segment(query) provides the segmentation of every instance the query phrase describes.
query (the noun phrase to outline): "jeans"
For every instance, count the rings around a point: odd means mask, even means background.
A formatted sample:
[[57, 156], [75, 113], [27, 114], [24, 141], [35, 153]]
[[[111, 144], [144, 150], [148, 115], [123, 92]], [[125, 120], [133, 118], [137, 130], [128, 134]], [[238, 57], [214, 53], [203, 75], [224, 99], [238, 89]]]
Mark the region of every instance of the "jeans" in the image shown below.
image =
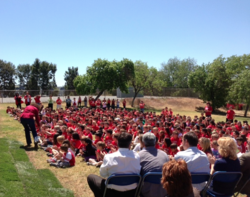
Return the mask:
[[31, 131], [35, 142], [35, 140], [36, 136], [37, 138], [37, 133], [36, 131], [34, 119], [21, 118], [21, 122], [24, 127], [25, 131], [25, 133], [27, 145], [30, 145], [32, 143], [30, 135], [30, 129]]

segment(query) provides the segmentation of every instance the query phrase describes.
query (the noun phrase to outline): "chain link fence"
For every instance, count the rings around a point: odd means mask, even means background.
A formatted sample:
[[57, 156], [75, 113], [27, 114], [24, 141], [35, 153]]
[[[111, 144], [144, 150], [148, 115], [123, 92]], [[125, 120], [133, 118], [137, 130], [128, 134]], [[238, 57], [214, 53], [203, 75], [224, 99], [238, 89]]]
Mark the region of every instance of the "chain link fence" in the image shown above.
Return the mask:
[[[28, 91], [31, 96], [31, 97], [35, 97], [37, 95], [41, 95], [41, 101], [43, 102], [47, 102], [49, 98], [50, 94], [55, 100], [58, 96], [59, 97], [64, 101], [65, 101], [67, 96], [70, 96], [73, 100], [74, 96], [76, 98], [79, 96], [88, 96], [86, 97], [94, 96], [98, 95], [99, 91], [97, 89], [96, 94], [90, 95], [81, 95], [77, 94], [76, 90], [64, 90], [57, 89], [53, 90], [0, 90], [0, 103], [12, 103], [14, 102], [14, 98], [16, 93], [19, 93], [20, 96], [24, 97], [27, 91]], [[186, 97], [197, 98], [200, 96], [199, 95], [195, 93], [193, 89], [187, 88], [162, 88], [161, 92], [157, 90], [149, 91], [145, 90], [141, 93], [145, 96], [158, 97]], [[117, 89], [110, 91], [105, 91], [102, 95], [102, 97], [108, 97], [117, 98]], [[123, 98], [127, 98], [131, 97], [132, 99], [133, 95], [131, 94], [128, 96], [123, 96]]]

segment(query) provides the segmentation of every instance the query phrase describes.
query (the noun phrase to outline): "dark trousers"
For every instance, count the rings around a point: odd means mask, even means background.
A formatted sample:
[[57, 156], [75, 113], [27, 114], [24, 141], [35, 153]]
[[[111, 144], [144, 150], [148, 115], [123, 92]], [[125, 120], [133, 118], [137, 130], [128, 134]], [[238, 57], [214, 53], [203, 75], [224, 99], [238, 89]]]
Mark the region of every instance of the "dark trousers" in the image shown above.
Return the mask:
[[28, 103], [27, 102], [26, 107], [30, 105], [30, 103]]
[[21, 118], [21, 122], [23, 126], [24, 126], [26, 139], [27, 145], [30, 145], [32, 143], [30, 135], [30, 129], [32, 132], [33, 137], [35, 140], [36, 135], [37, 137], [37, 133], [36, 131], [34, 119], [31, 119]]
[[19, 107], [21, 110], [21, 103], [20, 103], [16, 105], [18, 109]]
[[[91, 174], [87, 177], [87, 181], [90, 188], [94, 194], [95, 197], [103, 197], [103, 195], [105, 187], [105, 182], [106, 180], [96, 175], [92, 174]], [[131, 197], [135, 196], [136, 189], [131, 190], [123, 192], [122, 192], [115, 190], [111, 189], [107, 189], [106, 196], [109, 197]]]
[[52, 111], [53, 109], [53, 103], [49, 103], [48, 105], [49, 109], [50, 107]]

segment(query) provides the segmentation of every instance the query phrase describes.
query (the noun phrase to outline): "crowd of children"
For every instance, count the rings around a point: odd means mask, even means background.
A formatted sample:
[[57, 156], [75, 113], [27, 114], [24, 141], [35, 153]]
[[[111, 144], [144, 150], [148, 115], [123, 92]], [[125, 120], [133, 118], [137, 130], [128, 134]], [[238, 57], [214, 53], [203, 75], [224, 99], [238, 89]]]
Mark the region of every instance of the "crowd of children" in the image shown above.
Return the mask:
[[[246, 152], [246, 148], [247, 140], [250, 136], [248, 122], [246, 121], [229, 120], [225, 122], [216, 122], [212, 118], [209, 110], [199, 116], [192, 117], [183, 115], [174, 114], [172, 110], [167, 107], [161, 111], [161, 115], [154, 112], [144, 112], [144, 102], [140, 103], [140, 111], [132, 110], [130, 111], [126, 109], [126, 99], [123, 100], [123, 109], [119, 105], [118, 101], [116, 107], [112, 100], [96, 100], [89, 98], [89, 107], [78, 105], [72, 105], [67, 104], [65, 109], [61, 108], [53, 109], [51, 105], [43, 109], [41, 112], [40, 128], [37, 127], [37, 132], [40, 137], [40, 145], [47, 153], [50, 158], [46, 161], [52, 166], [63, 167], [75, 166], [75, 156], [80, 157], [89, 165], [100, 166], [105, 155], [112, 153], [118, 150], [117, 140], [119, 133], [124, 131], [130, 133], [133, 137], [133, 143], [130, 148], [136, 151], [143, 150], [142, 135], [147, 132], [152, 132], [157, 138], [156, 148], [162, 150], [168, 154], [174, 156], [178, 151], [182, 151], [182, 136], [188, 132], [193, 132], [198, 136], [199, 140], [198, 148], [203, 151], [209, 156], [210, 155], [219, 158], [218, 147], [217, 141], [220, 137], [231, 136], [237, 143], [239, 154]], [[18, 120], [22, 110], [8, 107], [6, 112], [13, 116]], [[61, 106], [62, 102], [56, 103]]]

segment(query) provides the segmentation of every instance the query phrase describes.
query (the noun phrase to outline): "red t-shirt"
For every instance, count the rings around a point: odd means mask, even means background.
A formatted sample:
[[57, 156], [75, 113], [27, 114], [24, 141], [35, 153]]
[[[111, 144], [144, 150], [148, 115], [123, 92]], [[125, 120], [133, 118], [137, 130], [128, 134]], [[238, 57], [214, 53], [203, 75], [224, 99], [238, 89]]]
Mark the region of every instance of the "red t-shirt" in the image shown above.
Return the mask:
[[228, 110], [227, 113], [227, 119], [232, 120], [233, 120], [235, 112], [232, 110]]
[[212, 111], [210, 112], [205, 112], [206, 117], [207, 116], [211, 116], [213, 110], [211, 106], [208, 107], [207, 105], [205, 108], [205, 110]]
[[91, 133], [85, 134], [87, 133], [83, 134], [92, 140], [92, 134]]
[[166, 146], [164, 145], [166, 144], [163, 144], [162, 149], [166, 154], [171, 155], [171, 148]]
[[61, 105], [62, 102], [61, 99], [57, 99], [56, 102], [58, 105]]
[[176, 145], [179, 146], [181, 145], [181, 140], [179, 138], [175, 139], [176, 138], [171, 137], [171, 139], [170, 139], [172, 143], [178, 144]]
[[140, 109], [144, 109], [145, 104], [143, 103], [140, 104]]
[[34, 99], [36, 103], [40, 104], [41, 102], [40, 101], [40, 97], [35, 97]]
[[112, 144], [113, 138], [112, 140], [112, 136], [106, 136], [105, 141], [105, 143], [108, 149], [110, 148], [110, 144]]

